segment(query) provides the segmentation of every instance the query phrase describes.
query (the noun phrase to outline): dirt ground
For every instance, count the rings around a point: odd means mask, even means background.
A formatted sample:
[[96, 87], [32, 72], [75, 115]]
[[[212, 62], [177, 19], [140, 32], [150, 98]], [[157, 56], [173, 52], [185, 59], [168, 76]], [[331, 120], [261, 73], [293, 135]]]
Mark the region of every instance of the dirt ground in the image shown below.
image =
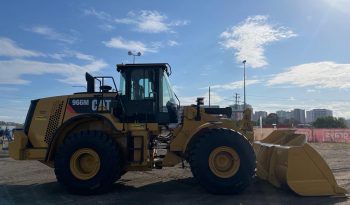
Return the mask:
[[[105, 204], [173, 204], [279, 204], [350, 204], [350, 199], [345, 197], [301, 197], [286, 189], [278, 189], [264, 181], [256, 179], [254, 183], [242, 193], [238, 195], [213, 195], [206, 192], [196, 181], [192, 176], [189, 168], [182, 169], [180, 166], [175, 168], [167, 168], [150, 172], [130, 172], [124, 175], [121, 180], [117, 182], [109, 193], [101, 195], [89, 196], [83, 196], [73, 195], [69, 193], [59, 185], [56, 181], [53, 169], [49, 168], [37, 161], [17, 161], [10, 159], [4, 152], [0, 154], [0, 205], [13, 204]], [[325, 143], [311, 145], [319, 151], [329, 164], [337, 180], [338, 184], [350, 191], [350, 144], [337, 144]]]

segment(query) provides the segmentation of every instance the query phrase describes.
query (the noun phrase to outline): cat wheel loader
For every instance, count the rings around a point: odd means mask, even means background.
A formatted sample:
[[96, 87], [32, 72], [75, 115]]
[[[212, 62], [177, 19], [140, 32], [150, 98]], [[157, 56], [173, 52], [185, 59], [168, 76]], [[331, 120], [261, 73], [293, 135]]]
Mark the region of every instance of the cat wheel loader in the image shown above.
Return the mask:
[[182, 107], [167, 78], [171, 75], [171, 67], [165, 63], [154, 63], [152, 64], [119, 64], [116, 68], [120, 75], [120, 85], [118, 90], [113, 76], [93, 76], [86, 73], [87, 88], [85, 92], [81, 92], [70, 95], [44, 98], [31, 101], [23, 129], [14, 131], [14, 140], [9, 146], [10, 156], [17, 160], [38, 160], [54, 169], [58, 182], [72, 192], [80, 194], [92, 194], [106, 192], [125, 173], [131, 171], [148, 171], [156, 168], [169, 167], [188, 161], [194, 176], [207, 191], [217, 194], [239, 193], [248, 186], [256, 175], [278, 187], [286, 184], [294, 191], [302, 195], [333, 195], [346, 193], [336, 183], [333, 175], [325, 162], [300, 136], [289, 132], [274, 132], [262, 142], [254, 142], [249, 110], [246, 109], [242, 127], [228, 119], [232, 113], [231, 108], [204, 108], [203, 98], [198, 98], [196, 104]]

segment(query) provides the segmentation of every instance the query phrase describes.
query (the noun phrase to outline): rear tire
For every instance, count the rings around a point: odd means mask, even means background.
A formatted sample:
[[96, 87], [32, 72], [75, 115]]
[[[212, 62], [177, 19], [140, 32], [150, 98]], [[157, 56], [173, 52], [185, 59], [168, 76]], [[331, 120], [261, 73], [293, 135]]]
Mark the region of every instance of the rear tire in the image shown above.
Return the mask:
[[242, 191], [251, 184], [255, 174], [256, 160], [255, 154], [251, 145], [246, 138], [238, 133], [228, 129], [219, 128], [217, 129], [211, 129], [202, 134], [197, 140], [191, 148], [189, 158], [192, 174], [208, 192], [216, 194], [225, 194], [238, 193]]
[[79, 133], [68, 136], [58, 150], [55, 157], [55, 172], [58, 182], [67, 188], [70, 192], [78, 194], [97, 194], [109, 191], [114, 182], [120, 178], [123, 165], [120, 150], [116, 143], [113, 139], [102, 132], [96, 131], [84, 131]]

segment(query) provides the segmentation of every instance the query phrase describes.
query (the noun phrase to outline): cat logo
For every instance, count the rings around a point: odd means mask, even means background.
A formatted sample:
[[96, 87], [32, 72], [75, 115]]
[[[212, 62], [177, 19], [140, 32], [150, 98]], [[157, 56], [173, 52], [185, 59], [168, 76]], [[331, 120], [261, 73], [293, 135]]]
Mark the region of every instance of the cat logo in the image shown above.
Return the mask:
[[92, 107], [92, 111], [110, 111], [110, 108], [111, 100], [99, 100], [95, 99], [91, 101]]

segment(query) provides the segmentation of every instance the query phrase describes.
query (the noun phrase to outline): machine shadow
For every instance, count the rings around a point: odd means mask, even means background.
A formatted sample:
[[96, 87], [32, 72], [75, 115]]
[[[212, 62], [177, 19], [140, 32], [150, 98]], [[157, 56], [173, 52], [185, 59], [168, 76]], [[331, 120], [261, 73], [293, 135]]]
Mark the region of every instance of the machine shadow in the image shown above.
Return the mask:
[[138, 187], [132, 186], [125, 184], [133, 180], [126, 180], [122, 179], [115, 184], [110, 192], [105, 194], [88, 196], [74, 195], [69, 193], [61, 186], [57, 182], [53, 182], [42, 184], [20, 185], [0, 184], [0, 204], [102, 204], [180, 204], [333, 204], [347, 201], [349, 199], [342, 197], [301, 197], [286, 189], [278, 189], [265, 182], [257, 179], [253, 184], [240, 194], [232, 195], [214, 195], [206, 192], [193, 177], [190, 178], [178, 179], [162, 182], [158, 182]]

